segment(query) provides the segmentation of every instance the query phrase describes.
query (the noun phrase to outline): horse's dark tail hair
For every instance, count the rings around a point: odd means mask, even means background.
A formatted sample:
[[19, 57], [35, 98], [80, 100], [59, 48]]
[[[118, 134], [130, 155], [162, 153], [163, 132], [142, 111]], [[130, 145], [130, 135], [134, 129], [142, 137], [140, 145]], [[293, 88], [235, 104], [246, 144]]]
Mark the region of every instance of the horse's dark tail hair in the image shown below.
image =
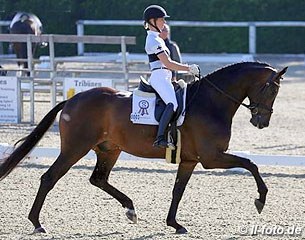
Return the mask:
[[4, 179], [17, 165], [35, 146], [43, 136], [52, 124], [54, 121], [56, 117], [58, 112], [63, 109], [64, 105], [65, 105], [66, 101], [62, 101], [46, 114], [44, 118], [40, 121], [36, 128], [26, 137], [18, 141], [15, 145], [19, 142], [24, 141], [21, 145], [16, 148], [9, 156], [3, 159], [0, 159], [0, 181]]

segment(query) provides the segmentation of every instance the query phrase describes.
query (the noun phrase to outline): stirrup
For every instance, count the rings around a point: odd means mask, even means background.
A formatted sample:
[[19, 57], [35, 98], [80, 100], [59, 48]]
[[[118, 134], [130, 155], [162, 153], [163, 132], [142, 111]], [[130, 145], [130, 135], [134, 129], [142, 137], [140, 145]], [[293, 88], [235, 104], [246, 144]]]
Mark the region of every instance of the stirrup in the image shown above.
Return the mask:
[[175, 145], [171, 142], [168, 142], [167, 144], [167, 148], [169, 148], [171, 150], [175, 150], [176, 149]]
[[154, 147], [163, 148], [168, 148], [172, 150], [175, 150], [175, 147], [173, 143], [169, 142], [166, 141], [164, 137], [159, 137], [153, 144]]

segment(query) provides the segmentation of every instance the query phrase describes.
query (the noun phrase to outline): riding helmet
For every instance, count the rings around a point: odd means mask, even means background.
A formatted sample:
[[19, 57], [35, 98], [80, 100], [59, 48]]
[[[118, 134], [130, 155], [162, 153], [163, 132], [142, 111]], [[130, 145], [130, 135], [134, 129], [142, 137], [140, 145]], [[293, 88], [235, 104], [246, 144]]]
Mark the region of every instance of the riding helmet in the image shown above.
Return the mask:
[[150, 19], [154, 18], [171, 17], [166, 13], [165, 9], [158, 5], [150, 5], [144, 10], [143, 15], [143, 20], [144, 18], [145, 22], [148, 22], [149, 20]]

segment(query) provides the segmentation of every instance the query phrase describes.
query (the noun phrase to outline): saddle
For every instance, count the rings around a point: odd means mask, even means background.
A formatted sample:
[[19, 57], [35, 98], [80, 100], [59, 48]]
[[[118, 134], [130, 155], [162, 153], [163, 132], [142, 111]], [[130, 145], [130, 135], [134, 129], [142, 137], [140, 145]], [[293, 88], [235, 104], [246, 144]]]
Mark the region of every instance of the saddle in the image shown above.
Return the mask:
[[[177, 149], [173, 150], [167, 149], [166, 152], [166, 158], [167, 162], [172, 163], [180, 163], [180, 153], [181, 149], [180, 140], [180, 133], [177, 127], [177, 121], [180, 116], [184, 110], [184, 103], [186, 91], [185, 92], [186, 84], [182, 79], [177, 82], [173, 82], [175, 92], [178, 105], [178, 107], [170, 123], [170, 127], [169, 127], [167, 136], [169, 141], [173, 142]], [[159, 122], [166, 105], [159, 95], [151, 85], [142, 77], [140, 77], [140, 82], [138, 88], [139, 91], [149, 93], [153, 93], [156, 95], [155, 112], [154, 110], [155, 119]]]
[[[141, 76], [140, 78], [140, 82], [138, 88], [139, 91], [150, 93], [155, 93], [156, 95], [156, 99], [155, 110], [154, 114], [157, 121], [159, 122], [166, 105], [159, 95], [152, 86], [148, 83], [146, 79]], [[175, 92], [178, 105], [178, 107], [175, 113], [171, 123], [175, 121], [176, 122], [179, 117], [182, 113], [183, 111], [184, 99], [184, 88], [186, 83], [182, 80], [178, 81], [180, 82], [173, 82]]]

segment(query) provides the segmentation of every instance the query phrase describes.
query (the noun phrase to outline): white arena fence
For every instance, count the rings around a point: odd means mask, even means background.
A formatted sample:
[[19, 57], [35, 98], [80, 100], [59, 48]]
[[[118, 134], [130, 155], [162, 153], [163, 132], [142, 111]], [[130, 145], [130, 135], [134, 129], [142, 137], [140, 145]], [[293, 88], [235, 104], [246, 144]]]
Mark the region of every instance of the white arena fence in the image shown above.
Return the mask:
[[[65, 95], [63, 92], [64, 82], [71, 82], [73, 77], [77, 77], [80, 83], [82, 81], [88, 85], [87, 82], [94, 81], [93, 86], [99, 81], [100, 86], [114, 87], [128, 90], [129, 86], [130, 74], [144, 75], [148, 75], [148, 70], [138, 70], [130, 65], [145, 64], [142, 62], [130, 62], [127, 58], [127, 45], [136, 44], [136, 38], [131, 36], [87, 36], [65, 35], [45, 35], [37, 36], [28, 34], [0, 34], [0, 42], [26, 42], [27, 48], [28, 58], [20, 60], [28, 62], [28, 68], [20, 70], [17, 66], [17, 60], [14, 56], [4, 57], [0, 58], [2, 69], [10, 73], [19, 73], [16, 79], [17, 85], [16, 89], [17, 112], [18, 118], [16, 122], [20, 124], [23, 113], [23, 106], [25, 101], [23, 97], [23, 92], [28, 92], [30, 104], [30, 124], [34, 123], [35, 92], [45, 92], [50, 93], [50, 107], [54, 107], [58, 101], [58, 97]], [[99, 59], [89, 57], [85, 58], [74, 57], [68, 58], [55, 58], [55, 43], [67, 43], [76, 44], [80, 42], [91, 44], [109, 44], [121, 46], [120, 47], [119, 59], [105, 63], [99, 61]], [[32, 51], [32, 43], [40, 43], [43, 42], [48, 42], [49, 56], [42, 57], [38, 60], [33, 58]], [[3, 76], [0, 80], [0, 83], [11, 83], [12, 76], [7, 77]], [[103, 74], [113, 74], [120, 75], [113, 80], [106, 79]], [[115, 67], [111, 69], [102, 66], [110, 64]], [[22, 73], [26, 71], [30, 72], [29, 76], [22, 76]], [[64, 66], [74, 64], [78, 66], [74, 68]], [[2, 84], [1, 95], [5, 95], [4, 89]], [[83, 68], [82, 64], [88, 65], [87, 69]], [[82, 75], [86, 75], [86, 79], [82, 79]], [[88, 64], [95, 65], [93, 68]], [[67, 81], [64, 81], [69, 77], [71, 78]]]
[[[257, 44], [256, 42], [257, 36], [256, 31], [258, 27], [305, 27], [305, 21], [259, 21], [237, 22], [216, 22], [194, 21], [168, 21], [171, 27], [210, 27], [208, 28], [214, 27], [218, 28], [220, 27], [224, 28], [233, 27], [248, 27], [248, 38], [249, 48], [248, 53], [254, 55], [252, 54], [256, 54], [256, 48]], [[98, 25], [121, 26], [143, 26], [143, 21], [139, 20], [79, 20], [76, 22], [77, 28], [77, 36], [84, 36], [84, 25]], [[84, 44], [80, 42], [78, 45], [78, 55], [84, 55]]]

